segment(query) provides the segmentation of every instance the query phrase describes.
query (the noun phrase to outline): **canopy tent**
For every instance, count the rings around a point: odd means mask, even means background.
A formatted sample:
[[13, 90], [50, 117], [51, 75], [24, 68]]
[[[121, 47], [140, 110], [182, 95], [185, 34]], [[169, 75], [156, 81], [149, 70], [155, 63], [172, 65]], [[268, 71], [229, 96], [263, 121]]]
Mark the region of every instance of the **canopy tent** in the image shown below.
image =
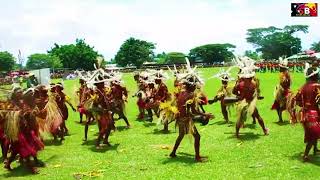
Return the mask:
[[299, 53], [291, 56], [285, 59], [291, 60], [306, 59], [316, 59], [314, 60], [320, 59], [320, 53], [315, 53], [317, 52], [311, 50], [307, 50], [302, 53]]

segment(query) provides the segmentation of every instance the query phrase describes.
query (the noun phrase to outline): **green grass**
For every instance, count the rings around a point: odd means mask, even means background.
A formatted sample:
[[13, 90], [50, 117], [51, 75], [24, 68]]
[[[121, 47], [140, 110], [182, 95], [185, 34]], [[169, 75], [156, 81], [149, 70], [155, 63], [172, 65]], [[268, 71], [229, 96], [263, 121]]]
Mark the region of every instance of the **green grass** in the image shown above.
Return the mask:
[[[172, 123], [170, 127], [171, 133], [167, 134], [157, 133], [161, 126], [136, 120], [137, 110], [135, 98], [130, 97], [137, 90], [131, 74], [124, 74], [125, 85], [130, 91], [127, 113], [132, 128], [128, 130], [124, 129], [125, 124], [123, 120], [117, 121], [118, 131], [112, 133], [109, 140], [113, 146], [100, 151], [95, 150], [94, 144], [98, 130], [97, 125], [90, 126], [88, 144], [82, 144], [84, 126], [79, 123], [78, 113], [70, 112], [70, 116], [67, 122], [71, 135], [66, 138], [62, 145], [56, 145], [50, 142], [51, 138], [47, 138], [45, 150], [41, 151], [38, 157], [48, 165], [40, 170], [40, 175], [31, 175], [17, 163], [13, 163], [14, 171], [8, 172], [4, 169], [0, 169], [0, 178], [17, 179], [74, 179], [73, 174], [101, 170], [100, 179], [185, 179], [189, 178], [196, 179], [244, 179], [263, 178], [268, 179], [272, 178], [287, 179], [310, 179], [319, 177], [319, 173], [320, 157], [313, 157], [311, 163], [303, 163], [300, 158], [305, 146], [303, 142], [304, 131], [300, 124], [296, 125], [279, 125], [275, 123], [277, 119], [276, 112], [270, 110], [273, 100], [273, 90], [278, 81], [278, 73], [257, 74], [260, 79], [262, 95], [266, 98], [258, 103], [258, 108], [270, 132], [270, 136], [263, 136], [262, 130], [259, 125], [251, 125], [251, 118], [246, 123], [246, 128], [239, 131], [243, 134], [241, 140], [234, 138], [235, 111], [233, 109], [231, 118], [232, 125], [223, 124], [223, 120], [219, 103], [205, 107], [217, 117], [206, 126], [196, 125], [201, 135], [201, 154], [208, 157], [208, 163], [194, 163], [193, 137], [186, 136], [178, 150], [178, 157], [174, 159], [167, 158], [171, 150], [160, 147], [165, 146], [173, 147], [177, 134]], [[203, 89], [211, 99], [215, 94], [220, 85], [220, 81], [216, 79], [208, 79]], [[66, 91], [69, 96], [76, 99], [74, 89], [79, 84], [75, 81], [65, 81]], [[304, 82], [303, 74], [293, 74], [292, 75], [293, 82], [292, 89], [296, 91]], [[205, 78], [209, 77], [219, 69], [201, 69]], [[167, 83], [172, 90], [173, 81], [169, 80]], [[82, 178], [89, 179], [88, 175]]]

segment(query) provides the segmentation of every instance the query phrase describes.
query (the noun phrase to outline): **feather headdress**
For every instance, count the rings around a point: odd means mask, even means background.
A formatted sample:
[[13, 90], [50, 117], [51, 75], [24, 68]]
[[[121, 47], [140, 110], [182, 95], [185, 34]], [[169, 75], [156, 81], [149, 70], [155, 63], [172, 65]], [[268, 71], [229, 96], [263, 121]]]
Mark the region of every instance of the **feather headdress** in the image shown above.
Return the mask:
[[232, 79], [230, 72], [232, 68], [235, 68], [233, 66], [229, 67], [226, 71], [225, 69], [220, 69], [220, 71], [218, 73], [211, 77], [214, 78], [218, 78], [223, 81], [233, 81], [234, 79], [233, 77]]
[[238, 76], [241, 78], [250, 78], [255, 76], [255, 70], [259, 68], [256, 66], [255, 65], [255, 61], [253, 59], [246, 57], [236, 57], [234, 60], [234, 62], [241, 70]]
[[[309, 78], [320, 73], [318, 72], [320, 71], [319, 68], [315, 68], [309, 65], [311, 64], [307, 63], [306, 62], [305, 67], [304, 74], [306, 78]], [[312, 68], [314, 69], [310, 72], [307, 71], [311, 68]]]
[[281, 68], [285, 68], [288, 69], [287, 65], [288, 67], [288, 59], [285, 58], [284, 60], [282, 57], [279, 57], [279, 65]]
[[181, 76], [177, 79], [183, 83], [198, 84], [204, 84], [204, 82], [197, 71], [196, 72], [197, 66], [193, 67], [195, 68], [191, 68], [190, 62], [187, 57], [186, 59], [185, 57], [186, 61], [186, 72], [181, 74]]

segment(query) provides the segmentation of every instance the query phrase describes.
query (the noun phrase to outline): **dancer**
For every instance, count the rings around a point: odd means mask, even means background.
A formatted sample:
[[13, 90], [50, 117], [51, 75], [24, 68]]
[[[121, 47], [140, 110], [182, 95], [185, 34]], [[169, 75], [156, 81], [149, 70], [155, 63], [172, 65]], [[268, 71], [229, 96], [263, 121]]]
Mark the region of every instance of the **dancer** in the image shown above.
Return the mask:
[[302, 115], [299, 119], [302, 124], [304, 128], [305, 134], [304, 141], [306, 145], [305, 151], [303, 157], [304, 162], [309, 160], [309, 152], [313, 146], [314, 154], [316, 154], [318, 150], [317, 147], [317, 141], [320, 137], [320, 132], [319, 115], [320, 109], [319, 111], [320, 93], [320, 84], [318, 83], [319, 77], [318, 78], [319, 69], [312, 67], [306, 62], [305, 71], [306, 82], [300, 89], [296, 96], [296, 102], [298, 106], [302, 107], [301, 111]]
[[65, 121], [68, 119], [68, 109], [66, 105], [66, 103], [71, 107], [74, 112], [76, 112], [76, 110], [73, 106], [70, 101], [70, 98], [63, 92], [64, 88], [62, 84], [63, 83], [57, 83], [55, 86], [56, 97], [56, 101], [62, 115], [63, 119], [63, 121], [61, 125], [61, 128], [64, 134], [64, 135], [68, 135], [68, 129], [67, 129]]
[[114, 76], [112, 80], [111, 78], [111, 89], [110, 96], [111, 102], [112, 118], [115, 113], [119, 115], [119, 119], [123, 118], [127, 126], [125, 127], [130, 128], [130, 125], [127, 118], [125, 114], [125, 104], [127, 101], [128, 96], [128, 92], [126, 88], [122, 86], [121, 85], [121, 76]]
[[104, 142], [103, 143], [109, 146], [111, 146], [108, 139], [111, 132], [111, 130], [115, 130], [114, 121], [113, 121], [111, 116], [110, 105], [106, 95], [104, 81], [103, 77], [99, 76], [98, 81], [94, 83], [96, 87], [94, 100], [92, 110], [93, 108], [93, 112], [94, 116], [98, 123], [99, 133], [96, 143], [96, 147], [97, 149], [101, 149], [100, 143], [103, 138], [104, 138]]
[[[11, 148], [11, 154], [8, 160], [5, 164], [5, 169], [11, 170], [11, 164], [15, 159], [18, 153], [22, 161], [25, 161], [26, 166], [30, 169], [32, 173], [38, 173], [37, 165], [43, 165], [37, 158], [37, 152], [43, 149], [44, 145], [40, 138], [39, 131], [39, 126], [36, 119], [36, 114], [39, 112], [35, 108], [35, 100], [34, 95], [35, 91], [32, 88], [25, 91], [22, 98], [23, 100], [24, 108], [19, 111], [16, 111], [19, 115], [10, 116], [10, 119], [8, 119], [8, 126], [6, 134], [12, 143]], [[32, 156], [35, 162], [35, 163], [30, 162]]]
[[[139, 114], [137, 118], [138, 119], [144, 119], [146, 102], [145, 103], [146, 98], [146, 94], [145, 94], [147, 86], [144, 82], [144, 80], [140, 73], [136, 73], [134, 76], [134, 80], [136, 81], [138, 90], [132, 97], [137, 97], [137, 105], [139, 110]], [[147, 80], [147, 77], [146, 78]]]
[[291, 92], [290, 93], [291, 78], [288, 69], [288, 63], [287, 59], [282, 59], [280, 56], [279, 60], [280, 76], [280, 84], [276, 86], [275, 93], [275, 99], [274, 104], [273, 104], [271, 109], [274, 110], [276, 110], [278, 115], [279, 120], [278, 122], [282, 123], [283, 121], [282, 116], [282, 112], [286, 109], [288, 98], [289, 97]]
[[233, 90], [233, 94], [234, 94], [238, 97], [237, 112], [236, 135], [237, 138], [240, 138], [239, 133], [240, 127], [243, 127], [244, 123], [246, 120], [248, 114], [253, 116], [253, 118], [258, 120], [258, 122], [262, 128], [265, 135], [269, 135], [269, 129], [265, 127], [265, 124], [256, 107], [256, 104], [259, 97], [257, 81], [254, 80], [256, 66], [254, 64], [254, 60], [253, 60], [249, 58], [246, 57], [242, 58], [236, 59], [236, 62], [238, 66], [241, 70], [239, 74], [239, 79]]
[[[157, 85], [157, 89], [155, 95], [155, 105], [153, 106], [157, 106], [154, 108], [157, 109], [159, 112], [159, 117], [161, 113], [161, 109], [167, 108], [168, 107], [163, 107], [166, 105], [162, 105], [162, 104], [166, 104], [166, 103], [171, 101], [171, 94], [170, 94], [166, 85], [163, 81], [166, 78], [162, 75], [163, 73], [163, 71], [161, 70], [157, 72], [155, 76], [155, 84]], [[166, 132], [168, 132], [168, 121], [163, 121], [164, 127], [163, 131]], [[161, 106], [161, 104], [162, 106], [162, 108], [160, 108]]]
[[176, 123], [179, 129], [179, 135], [176, 141], [173, 149], [170, 155], [172, 158], [176, 157], [176, 152], [184, 136], [189, 133], [193, 135], [194, 139], [195, 157], [196, 162], [202, 162], [204, 159], [200, 155], [200, 135], [192, 119], [195, 114], [203, 115], [206, 119], [210, 119], [212, 115], [202, 113], [196, 110], [197, 103], [195, 92], [197, 83], [203, 83], [199, 77], [194, 70], [191, 69], [189, 61], [187, 59], [187, 68], [189, 72], [184, 76], [181, 80], [184, 85], [184, 90], [177, 94], [176, 105], [179, 113], [177, 115], [176, 119]]
[[216, 96], [211, 100], [208, 101], [209, 104], [212, 104], [218, 101], [220, 101], [221, 111], [225, 121], [227, 124], [229, 121], [227, 106], [231, 104], [225, 104], [224, 98], [227, 97], [231, 97], [232, 95], [232, 88], [234, 87], [229, 86], [229, 81], [235, 80], [230, 76], [230, 73], [229, 73], [232, 67], [225, 71], [221, 71], [213, 77], [220, 78], [222, 85], [218, 91]]
[[85, 114], [84, 103], [86, 99], [85, 96], [86, 98], [85, 94], [87, 89], [86, 83], [85, 85], [85, 80], [81, 78], [79, 80], [80, 86], [78, 91], [77, 92], [77, 93], [79, 97], [79, 105], [77, 106], [78, 108], [80, 119], [80, 123], [82, 123], [83, 119], [83, 115]]

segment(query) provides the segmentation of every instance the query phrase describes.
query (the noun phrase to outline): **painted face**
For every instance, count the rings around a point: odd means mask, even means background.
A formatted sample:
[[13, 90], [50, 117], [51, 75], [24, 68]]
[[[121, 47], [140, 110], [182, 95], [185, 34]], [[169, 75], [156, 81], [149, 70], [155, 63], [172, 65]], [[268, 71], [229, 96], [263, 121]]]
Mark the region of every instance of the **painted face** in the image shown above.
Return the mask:
[[226, 81], [222, 80], [222, 84], [225, 85], [229, 84], [228, 83], [228, 81]]
[[160, 84], [162, 80], [160, 79], [156, 79], [155, 82], [156, 84]]

